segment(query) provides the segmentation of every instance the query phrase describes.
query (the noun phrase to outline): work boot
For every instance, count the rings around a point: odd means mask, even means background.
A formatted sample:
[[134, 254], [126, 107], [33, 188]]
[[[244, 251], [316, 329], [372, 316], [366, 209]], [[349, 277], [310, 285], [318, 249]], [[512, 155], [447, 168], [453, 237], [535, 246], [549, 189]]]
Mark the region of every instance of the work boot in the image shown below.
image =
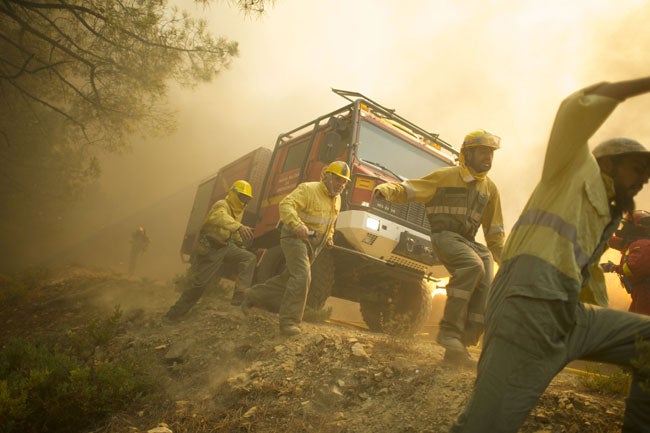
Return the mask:
[[280, 333], [287, 336], [292, 336], [300, 334], [302, 332], [300, 328], [296, 325], [283, 325], [285, 326], [280, 326]]
[[447, 335], [443, 332], [439, 332], [436, 338], [436, 342], [448, 350], [460, 352], [466, 352], [466, 348], [465, 346], [458, 337]]
[[447, 349], [443, 358], [443, 362], [450, 365], [455, 366], [474, 369], [477, 365], [477, 361], [472, 358], [469, 353], [466, 349], [462, 351], [452, 350]]
[[168, 313], [164, 315], [162, 319], [162, 323], [165, 325], [174, 325], [181, 321], [182, 315], [172, 314]]
[[230, 304], [234, 306], [241, 306], [245, 296], [245, 292], [242, 290], [236, 289], [233, 293], [233, 295]]
[[177, 303], [170, 308], [162, 318], [163, 323], [167, 325], [171, 325], [177, 323], [182, 320], [183, 316], [191, 309], [184, 304], [179, 304]]

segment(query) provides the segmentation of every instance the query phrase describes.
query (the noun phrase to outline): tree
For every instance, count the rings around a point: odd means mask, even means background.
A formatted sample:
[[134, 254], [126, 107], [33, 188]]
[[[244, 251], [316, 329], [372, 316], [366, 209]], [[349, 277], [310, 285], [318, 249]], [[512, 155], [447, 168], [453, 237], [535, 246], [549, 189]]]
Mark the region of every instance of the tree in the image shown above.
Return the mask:
[[[238, 53], [237, 43], [222, 37], [215, 37], [209, 33], [205, 22], [168, 5], [166, 0], [0, 0], [0, 204], [0, 222], [38, 220], [77, 199], [88, 184], [100, 174], [98, 155], [103, 152], [119, 152], [129, 147], [131, 138], [137, 134], [166, 133], [174, 128], [174, 117], [164, 104], [170, 81], [190, 86], [209, 81], [226, 68]], [[229, 2], [247, 13], [263, 13], [266, 0], [238, 0]], [[207, 5], [211, 0], [195, 0], [201, 4]], [[6, 231], [0, 237], [6, 240]]]

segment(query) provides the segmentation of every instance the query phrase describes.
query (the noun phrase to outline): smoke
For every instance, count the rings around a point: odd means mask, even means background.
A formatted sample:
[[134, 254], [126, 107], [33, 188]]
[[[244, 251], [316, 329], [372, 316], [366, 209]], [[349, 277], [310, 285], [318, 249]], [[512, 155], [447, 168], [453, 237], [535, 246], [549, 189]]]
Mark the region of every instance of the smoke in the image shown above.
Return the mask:
[[[490, 175], [501, 190], [507, 231], [511, 228], [539, 177], [546, 144], [557, 106], [566, 95], [591, 83], [639, 77], [650, 71], [645, 50], [650, 44], [650, 31], [642, 19], [650, 14], [650, 4], [639, 0], [620, 0], [614, 4], [606, 0], [555, 1], [448, 1], [334, 0], [324, 1], [280, 0], [261, 18], [246, 17], [223, 2], [214, 2], [210, 8], [195, 8], [191, 0], [177, 1], [180, 6], [204, 17], [214, 33], [239, 41], [241, 57], [213, 83], [191, 90], [174, 88], [170, 99], [179, 116], [176, 135], [137, 142], [131, 154], [105, 158], [101, 202], [104, 210], [87, 222], [85, 236], [148, 208], [183, 188], [192, 188], [224, 164], [260, 146], [272, 147], [278, 135], [345, 104], [330, 88], [358, 91], [457, 146], [467, 132], [480, 127], [502, 137], [502, 149], [497, 152]], [[650, 126], [642, 122], [650, 106], [650, 95], [623, 103], [593, 139], [593, 144], [615, 135], [630, 136], [650, 145]], [[178, 223], [157, 235], [181, 241], [184, 225]], [[650, 208], [650, 192], [645, 191], [637, 201], [639, 208]], [[147, 224], [147, 218], [163, 219], [165, 215], [143, 217], [132, 225]], [[177, 219], [184, 220], [191, 209], [169, 209], [183, 215]]]

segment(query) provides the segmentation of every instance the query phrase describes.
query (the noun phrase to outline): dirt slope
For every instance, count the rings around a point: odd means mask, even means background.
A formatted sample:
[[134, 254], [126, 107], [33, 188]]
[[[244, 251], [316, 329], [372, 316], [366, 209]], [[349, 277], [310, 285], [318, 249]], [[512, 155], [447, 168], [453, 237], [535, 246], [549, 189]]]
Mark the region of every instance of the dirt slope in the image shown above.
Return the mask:
[[[117, 304], [124, 312], [124, 330], [112, 350], [141, 349], [152, 355], [151, 373], [163, 387], [166, 397], [114, 416], [95, 432], [144, 432], [162, 424], [174, 432], [338, 432], [342, 433], [409, 432], [446, 432], [461, 410], [471, 390], [475, 372], [442, 363], [442, 348], [424, 338], [401, 339], [326, 323], [303, 323], [304, 334], [288, 338], [279, 335], [276, 315], [257, 309], [248, 318], [228, 303], [229, 292], [210, 291], [182, 322], [172, 325], [162, 324], [162, 315], [178, 296], [171, 283], [146, 280], [108, 272], [78, 268], [66, 268], [48, 274], [31, 292], [29, 297], [0, 306], [0, 343], [10, 336], [29, 336], [79, 327], [94, 317], [109, 315]], [[563, 373], [553, 382], [523, 427], [522, 432], [619, 432], [623, 409], [622, 398], [592, 394], [583, 387], [575, 374]]]

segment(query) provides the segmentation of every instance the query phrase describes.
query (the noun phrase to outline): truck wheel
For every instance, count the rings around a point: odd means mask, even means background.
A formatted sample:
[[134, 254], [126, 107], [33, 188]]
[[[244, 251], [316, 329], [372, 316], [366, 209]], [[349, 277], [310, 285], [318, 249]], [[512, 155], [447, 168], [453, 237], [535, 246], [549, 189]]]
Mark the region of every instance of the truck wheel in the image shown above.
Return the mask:
[[370, 331], [375, 332], [383, 332], [382, 322], [383, 312], [382, 307], [388, 305], [384, 303], [362, 298], [360, 301], [360, 310], [363, 319]]
[[285, 261], [283, 253], [280, 246], [278, 245], [266, 250], [256, 268], [254, 282], [257, 283], [262, 283], [272, 277], [276, 276], [284, 269]]
[[323, 249], [311, 266], [311, 281], [307, 299], [307, 305], [313, 309], [318, 310], [322, 309], [325, 303], [331, 294], [332, 288], [334, 284], [335, 274], [335, 266], [333, 256], [329, 251]]
[[379, 288], [381, 292], [379, 297], [372, 300], [361, 298], [360, 307], [363, 318], [371, 331], [376, 332], [383, 332], [393, 335], [411, 335], [419, 331], [428, 319], [432, 305], [431, 293], [424, 281], [399, 287], [403, 282], [392, 281], [385, 283]]

